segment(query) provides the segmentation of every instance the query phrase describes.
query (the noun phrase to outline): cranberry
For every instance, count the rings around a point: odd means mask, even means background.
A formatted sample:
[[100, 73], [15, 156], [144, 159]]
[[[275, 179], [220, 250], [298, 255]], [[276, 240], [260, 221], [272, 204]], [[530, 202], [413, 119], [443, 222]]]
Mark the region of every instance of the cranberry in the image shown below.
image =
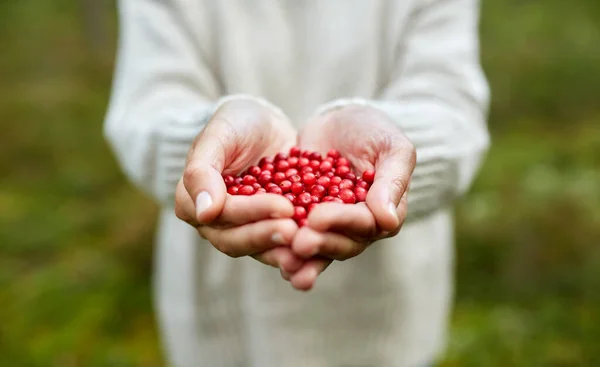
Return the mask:
[[311, 195], [311, 199], [312, 203], [319, 203], [320, 201], [320, 200], [319, 196], [313, 195]]
[[298, 221], [298, 226], [301, 227], [306, 226], [308, 224], [308, 220], [305, 218]]
[[282, 172], [276, 172], [273, 176], [273, 182], [276, 184], [280, 184], [286, 178], [284, 173]]
[[365, 188], [361, 187], [356, 187], [354, 190], [355, 195], [356, 197], [356, 201], [358, 202], [362, 202], [366, 201], [367, 194], [367, 190]]
[[235, 184], [238, 185], [242, 185], [243, 181], [242, 177], [236, 177], [235, 180]]
[[340, 157], [340, 153], [336, 150], [334, 149], [330, 149], [327, 154], [327, 156], [332, 158], [334, 159], [338, 159]]
[[320, 153], [318, 152], [312, 152], [310, 155], [310, 159], [313, 160], [321, 161], [322, 159], [322, 157]]
[[290, 192], [292, 184], [289, 180], [283, 180], [279, 185], [279, 186], [285, 194], [286, 193]]
[[309, 163], [309, 167], [310, 167], [315, 171], [319, 169], [321, 162], [317, 160], [311, 160]]
[[369, 186], [369, 184], [365, 181], [361, 179], [359, 179], [356, 184], [356, 187], [359, 187], [367, 189]]
[[271, 182], [267, 184], [265, 188], [268, 189], [272, 187], [278, 187], [278, 185], [274, 183]]
[[311, 151], [307, 150], [303, 151], [302, 150], [301, 157], [309, 158], [312, 153]]
[[315, 184], [316, 182], [316, 178], [314, 174], [309, 172], [310, 173], [305, 173], [302, 177], [302, 179], [303, 183], [307, 186], [311, 186]]
[[257, 190], [262, 187], [258, 182], [254, 183], [251, 185], [253, 186], [255, 190]]
[[328, 172], [324, 175], [327, 177], [331, 178], [335, 176], [335, 173], [331, 171], [329, 172]]
[[289, 193], [282, 195], [285, 197], [293, 203], [294, 202], [296, 198], [293, 194]]
[[306, 207], [312, 203], [311, 195], [308, 193], [304, 192], [297, 196], [295, 202], [296, 205]]
[[329, 156], [325, 158], [324, 161], [327, 161], [333, 164], [335, 161], [335, 159], [331, 157], [329, 157]]
[[250, 185], [243, 185], [240, 189], [239, 187], [238, 194], [241, 195], [247, 195], [245, 196], [253, 195], [255, 192], [256, 191], [254, 187]]
[[267, 188], [267, 192], [270, 193], [281, 195], [283, 194], [283, 190], [278, 186], [271, 186]]
[[350, 172], [350, 168], [347, 166], [338, 166], [335, 171], [335, 174], [338, 176], [344, 176], [348, 173]]
[[341, 157], [337, 159], [336, 163], [336, 167], [347, 166], [349, 167], [350, 165], [349, 160], [343, 157]]
[[238, 193], [239, 187], [237, 186], [230, 186], [227, 190], [227, 192], [231, 195], [237, 195]]
[[297, 167], [298, 163], [298, 157], [291, 157], [287, 160], [289, 164], [289, 166], [294, 168]]
[[307, 217], [307, 209], [301, 206], [295, 206], [294, 209], [294, 213], [292, 218], [297, 221], [298, 221]]
[[351, 180], [347, 179], [343, 179], [338, 186], [341, 190], [346, 189], [353, 189], [354, 185], [354, 184]]
[[256, 194], [259, 194], [260, 192], [260, 194], [268, 192], [262, 187], [261, 187], [256, 190]]
[[261, 164], [261, 169], [264, 171], [274, 172], [275, 170], [275, 168], [273, 164], [271, 163], [267, 163], [262, 165]]
[[265, 171], [258, 177], [258, 182], [261, 186], [265, 187], [267, 184], [271, 182], [272, 178], [271, 172]]
[[255, 177], [258, 177], [262, 171], [260, 167], [256, 166], [252, 166], [248, 168], [248, 174], [249, 174]]
[[288, 178], [293, 175], [294, 175], [298, 174], [298, 170], [294, 168], [290, 168], [285, 171], [285, 176]]
[[349, 189], [344, 189], [339, 192], [339, 197], [344, 203], [351, 204], [352, 204], [356, 202], [356, 197], [353, 191]]
[[349, 180], [353, 182], [353, 183], [356, 182], [357, 177], [356, 176], [354, 173], [351, 172], [347, 173], [344, 177], [344, 178]]
[[305, 173], [312, 173], [313, 171], [313, 169], [312, 168], [308, 166], [305, 166], [301, 168], [300, 173], [304, 174]]
[[366, 182], [370, 184], [372, 184], [374, 181], [375, 176], [375, 172], [376, 171], [368, 169], [370, 170], [365, 170], [362, 175], [362, 179]]
[[281, 172], [285, 172], [290, 166], [288, 161], [286, 160], [280, 160], [275, 163], [275, 167], [276, 171]]
[[322, 202], [333, 202], [335, 198], [332, 196], [325, 196], [322, 200]]
[[302, 157], [298, 159], [298, 161], [297, 166], [300, 167], [308, 166], [308, 165], [310, 161], [309, 159], [305, 157]]
[[320, 163], [319, 170], [324, 173], [329, 172], [333, 167], [332, 163], [328, 161], [324, 161]]
[[323, 186], [324, 188], [328, 188], [330, 184], [330, 178], [326, 176], [321, 176], [323, 177], [319, 177], [317, 181], [317, 184]]
[[296, 157], [300, 156], [301, 150], [298, 146], [295, 146], [291, 148], [290, 147], [289, 154], [292, 157]]
[[225, 175], [224, 177], [223, 175], [223, 179], [225, 183], [225, 184], [227, 187], [231, 187], [231, 186], [235, 185], [235, 178], [233, 176], [229, 175]]
[[279, 162], [277, 161], [285, 160], [287, 157], [288, 156], [284, 153], [278, 153], [274, 158], [274, 162]]
[[274, 162], [272, 158], [268, 157], [262, 157], [259, 162], [259, 166], [262, 166], [266, 164], [272, 164]]
[[339, 185], [341, 183], [342, 179], [342, 178], [338, 176], [335, 176], [331, 178], [330, 183], [332, 185]]
[[243, 184], [246, 185], [251, 185], [257, 182], [257, 178], [251, 175], [245, 175], [243, 178]]
[[333, 185], [328, 188], [328, 192], [330, 196], [335, 197], [339, 195], [340, 191], [340, 190], [339, 186], [335, 185]]
[[301, 194], [304, 190], [304, 185], [300, 182], [293, 182], [291, 188], [291, 192], [296, 195], [297, 195]]
[[301, 177], [299, 175], [295, 174], [296, 175], [293, 175], [289, 177], [288, 176], [288, 180], [292, 182], [292, 183], [299, 182], [301, 181]]
[[315, 184], [317, 185], [312, 186], [311, 191], [310, 189], [311, 194], [320, 198], [324, 197], [327, 191], [325, 187], [321, 185]]

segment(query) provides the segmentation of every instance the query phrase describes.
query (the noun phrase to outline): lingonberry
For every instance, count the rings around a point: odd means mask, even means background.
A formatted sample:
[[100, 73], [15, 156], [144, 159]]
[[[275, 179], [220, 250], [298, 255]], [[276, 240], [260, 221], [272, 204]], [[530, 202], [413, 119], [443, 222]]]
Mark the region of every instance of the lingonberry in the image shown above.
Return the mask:
[[273, 164], [271, 163], [267, 163], [260, 166], [263, 171], [275, 172], [275, 168]]
[[298, 159], [297, 167], [303, 167], [308, 166], [308, 165], [310, 161], [309, 159], [305, 157], [302, 157]]
[[370, 169], [365, 171], [364, 171], [362, 175], [362, 179], [366, 182], [370, 184], [372, 184], [374, 181], [375, 175], [375, 171]]
[[314, 174], [309, 172], [306, 172], [302, 177], [302, 182], [307, 186], [311, 186], [315, 184], [316, 182], [316, 178]]
[[344, 189], [339, 192], [339, 197], [344, 203], [351, 204], [352, 204], [356, 202], [356, 197], [353, 191], [349, 189]]
[[295, 201], [296, 197], [292, 193], [289, 193], [282, 195], [287, 198], [289, 201], [293, 203]]
[[278, 153], [274, 158], [274, 162], [279, 162], [277, 161], [285, 160], [287, 157], [288, 156], [284, 153]]
[[252, 166], [248, 168], [248, 174], [249, 174], [255, 177], [258, 177], [262, 171], [260, 167], [256, 166]]
[[238, 194], [241, 195], [249, 196], [254, 194], [256, 190], [253, 186], [249, 185], [244, 185], [238, 190]]
[[336, 160], [336, 167], [345, 166], [350, 166], [350, 163], [347, 158], [341, 157]]
[[283, 194], [283, 190], [278, 186], [272, 186], [267, 188], [267, 192], [270, 193], [281, 195]]
[[330, 149], [327, 154], [327, 156], [332, 158], [334, 159], [338, 159], [340, 157], [340, 153], [335, 149]]
[[298, 146], [295, 146], [291, 148], [290, 147], [289, 154], [292, 157], [296, 157], [300, 156], [301, 150]]
[[335, 173], [336, 175], [341, 177], [346, 175], [346, 174], [350, 172], [350, 170], [349, 166], [338, 166], [335, 171]]
[[343, 179], [338, 186], [341, 190], [346, 189], [353, 189], [354, 185], [354, 184], [351, 180], [347, 179]]
[[237, 186], [230, 186], [227, 190], [227, 192], [231, 195], [237, 195], [238, 193], [239, 187]]
[[321, 172], [325, 173], [330, 171], [333, 167], [332, 163], [328, 161], [322, 161], [319, 167], [320, 172]]
[[273, 177], [272, 181], [276, 184], [280, 184], [282, 181], [286, 179], [285, 174], [282, 172], [276, 172], [273, 176]]
[[293, 175], [294, 175], [298, 174], [298, 170], [294, 168], [290, 168], [285, 171], [285, 176], [288, 178]]
[[309, 167], [310, 167], [315, 171], [319, 170], [320, 164], [322, 163], [318, 160], [311, 160], [309, 163]]
[[317, 184], [315, 184], [310, 188], [311, 195], [318, 196], [316, 197], [320, 198], [324, 197], [327, 191], [325, 187], [321, 185]]
[[279, 185], [279, 186], [285, 194], [286, 193], [290, 192], [291, 190], [292, 183], [288, 180], [283, 180]]
[[302, 193], [304, 190], [304, 185], [300, 182], [293, 182], [291, 187], [291, 191], [294, 195], [298, 195]]
[[358, 202], [364, 202], [366, 199], [367, 194], [367, 190], [365, 188], [361, 187], [356, 187], [354, 190], [355, 195], [357, 203]]
[[328, 194], [333, 197], [337, 197], [339, 195], [340, 191], [340, 190], [339, 186], [335, 185], [331, 185], [328, 189]]
[[235, 185], [235, 179], [233, 176], [229, 175], [224, 175], [223, 178], [224, 182], [227, 187], [231, 187], [231, 186]]
[[293, 168], [297, 167], [299, 158], [294, 156], [293, 157], [289, 157], [287, 160], [289, 164], [289, 166]]
[[281, 172], [285, 172], [290, 166], [288, 161], [286, 160], [279, 160], [275, 163], [275, 167], [276, 171]]
[[324, 188], [328, 188], [330, 184], [330, 178], [326, 176], [322, 176], [317, 179], [317, 184], [323, 186]]
[[292, 218], [297, 221], [306, 218], [307, 214], [307, 211], [305, 207], [299, 206], [295, 206], [294, 209], [294, 213]]
[[312, 199], [310, 193], [305, 192], [303, 193], [302, 193], [296, 197], [295, 202], [296, 205], [306, 207], [312, 203]]
[[264, 187], [272, 181], [272, 176], [270, 172], [266, 171], [262, 173], [261, 174], [257, 180], [260, 185]]
[[243, 178], [243, 184], [246, 185], [251, 185], [257, 182], [257, 178], [251, 175], [245, 175]]

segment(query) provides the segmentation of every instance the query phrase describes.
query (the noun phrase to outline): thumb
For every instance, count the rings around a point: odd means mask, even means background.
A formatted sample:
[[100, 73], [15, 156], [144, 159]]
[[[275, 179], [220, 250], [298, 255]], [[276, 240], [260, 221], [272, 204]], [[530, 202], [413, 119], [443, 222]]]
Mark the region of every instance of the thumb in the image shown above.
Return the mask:
[[398, 214], [397, 209], [403, 196], [408, 189], [410, 179], [416, 163], [416, 152], [412, 145], [407, 145], [381, 157], [376, 167], [376, 175], [373, 183], [367, 195], [366, 201], [367, 205], [373, 214], [379, 227], [386, 231], [392, 231], [398, 228], [401, 224], [401, 219]]
[[195, 204], [196, 214], [197, 221], [201, 224], [209, 223], [216, 219], [220, 214], [224, 205], [227, 192], [226, 187], [221, 174], [225, 164], [226, 149], [228, 144], [235, 144], [231, 140], [231, 136], [225, 131], [217, 131], [211, 126], [207, 126], [197, 137], [191, 150], [188, 156], [188, 160], [183, 175], [183, 184], [188, 193]]

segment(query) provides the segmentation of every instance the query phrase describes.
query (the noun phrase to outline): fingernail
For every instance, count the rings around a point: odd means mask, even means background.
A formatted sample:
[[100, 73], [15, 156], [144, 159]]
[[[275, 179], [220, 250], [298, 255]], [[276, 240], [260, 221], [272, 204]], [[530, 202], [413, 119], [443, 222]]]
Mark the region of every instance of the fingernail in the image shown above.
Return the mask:
[[272, 242], [279, 244], [285, 244], [285, 241], [282, 235], [283, 234], [278, 233], [274, 233], [271, 238]]
[[199, 194], [198, 195], [196, 199], [196, 215], [198, 216], [200, 215], [207, 209], [212, 205], [212, 199], [209, 193], [205, 191], [204, 191]]
[[391, 215], [397, 220], [398, 220], [397, 208], [395, 204], [393, 202], [389, 202], [388, 206], [388, 210]]

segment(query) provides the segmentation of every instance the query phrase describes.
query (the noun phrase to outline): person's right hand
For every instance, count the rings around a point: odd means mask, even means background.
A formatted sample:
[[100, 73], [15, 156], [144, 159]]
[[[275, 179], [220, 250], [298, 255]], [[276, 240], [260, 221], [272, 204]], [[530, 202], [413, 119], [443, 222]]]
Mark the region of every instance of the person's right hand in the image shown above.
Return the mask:
[[292, 125], [284, 115], [255, 101], [236, 99], [223, 104], [195, 140], [189, 153], [183, 175], [176, 188], [175, 209], [177, 217], [195, 227], [201, 236], [209, 241], [218, 250], [231, 257], [251, 256], [260, 261], [292, 274], [305, 264], [303, 260], [293, 254], [289, 246], [298, 228], [293, 217], [293, 205], [283, 195], [265, 194], [249, 196], [232, 196], [227, 194], [222, 175], [237, 174], [263, 157], [286, 151], [296, 143], [296, 134]]

